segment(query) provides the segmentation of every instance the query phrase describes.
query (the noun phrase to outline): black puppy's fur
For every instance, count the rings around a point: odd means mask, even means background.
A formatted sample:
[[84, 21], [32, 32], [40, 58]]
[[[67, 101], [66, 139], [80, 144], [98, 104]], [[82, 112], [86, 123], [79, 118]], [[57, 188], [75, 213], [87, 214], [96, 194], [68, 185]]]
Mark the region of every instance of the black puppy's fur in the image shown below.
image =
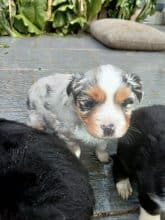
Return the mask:
[[65, 144], [54, 135], [53, 136], [33, 129], [23, 124], [3, 119], [0, 119], [0, 220], [88, 220], [93, 213], [94, 199], [93, 192], [88, 181], [88, 175], [86, 170], [73, 154], [64, 146]]
[[[118, 141], [118, 147], [117, 154], [114, 158], [114, 164], [113, 168], [115, 184], [120, 181], [129, 177], [135, 177], [137, 181], [138, 187], [138, 191], [140, 204], [150, 215], [155, 215], [160, 213], [161, 209], [159, 202], [162, 201], [165, 206], [165, 107], [160, 105], [158, 106], [144, 107], [137, 110], [133, 112], [131, 121], [131, 125], [126, 135]], [[154, 198], [156, 198], [156, 202]]]

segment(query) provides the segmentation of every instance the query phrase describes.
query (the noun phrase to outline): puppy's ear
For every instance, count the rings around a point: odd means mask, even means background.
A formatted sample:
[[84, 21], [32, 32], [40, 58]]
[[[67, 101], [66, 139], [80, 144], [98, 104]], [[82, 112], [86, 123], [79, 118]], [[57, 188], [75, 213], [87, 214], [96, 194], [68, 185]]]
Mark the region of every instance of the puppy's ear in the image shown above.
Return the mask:
[[133, 92], [137, 98], [139, 102], [141, 102], [143, 95], [142, 83], [140, 77], [134, 74], [124, 74], [123, 76], [123, 80], [124, 84], [125, 84], [129, 87], [130, 87]]
[[72, 92], [72, 88], [73, 80], [71, 80], [68, 85], [66, 89], [67, 95], [70, 96]]
[[67, 95], [69, 96], [71, 95], [75, 98], [81, 91], [83, 87], [84, 83], [83, 84], [84, 75], [83, 73], [79, 73], [74, 75], [73, 74], [72, 78], [69, 83], [66, 89]]

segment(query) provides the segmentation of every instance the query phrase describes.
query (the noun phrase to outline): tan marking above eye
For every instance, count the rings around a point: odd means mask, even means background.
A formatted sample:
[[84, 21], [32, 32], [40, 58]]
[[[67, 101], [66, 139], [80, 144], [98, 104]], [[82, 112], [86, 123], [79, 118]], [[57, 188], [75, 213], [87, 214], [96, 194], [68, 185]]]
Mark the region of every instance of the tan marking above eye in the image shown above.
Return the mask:
[[130, 97], [131, 93], [131, 89], [127, 87], [120, 87], [116, 92], [114, 97], [115, 101], [115, 103], [120, 104], [125, 100]]
[[103, 103], [104, 102], [106, 98], [106, 94], [105, 93], [100, 87], [96, 86], [93, 86], [89, 88], [86, 94], [96, 101], [96, 102], [101, 103]]

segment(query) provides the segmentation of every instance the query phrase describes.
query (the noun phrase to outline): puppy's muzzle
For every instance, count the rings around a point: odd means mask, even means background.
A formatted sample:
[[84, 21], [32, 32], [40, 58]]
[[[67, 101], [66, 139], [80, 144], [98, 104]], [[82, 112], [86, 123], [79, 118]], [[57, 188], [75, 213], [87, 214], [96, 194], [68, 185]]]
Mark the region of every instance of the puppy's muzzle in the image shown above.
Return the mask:
[[108, 124], [110, 125], [101, 125], [101, 128], [103, 131], [104, 136], [112, 136], [114, 134], [115, 130], [115, 126], [112, 124]]

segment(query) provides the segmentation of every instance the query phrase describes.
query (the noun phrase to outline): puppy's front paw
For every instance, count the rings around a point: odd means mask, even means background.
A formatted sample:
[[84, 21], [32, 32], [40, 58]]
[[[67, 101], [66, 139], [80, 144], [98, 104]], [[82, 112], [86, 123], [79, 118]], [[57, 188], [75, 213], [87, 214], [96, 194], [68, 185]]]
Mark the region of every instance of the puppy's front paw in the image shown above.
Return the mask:
[[131, 185], [130, 180], [129, 182], [129, 178], [125, 178], [127, 179], [124, 179], [116, 183], [116, 187], [119, 195], [125, 200], [126, 200], [130, 197], [128, 196], [131, 196], [133, 191]]
[[99, 161], [103, 163], [108, 163], [110, 161], [110, 157], [108, 152], [100, 150], [96, 150], [96, 155]]

